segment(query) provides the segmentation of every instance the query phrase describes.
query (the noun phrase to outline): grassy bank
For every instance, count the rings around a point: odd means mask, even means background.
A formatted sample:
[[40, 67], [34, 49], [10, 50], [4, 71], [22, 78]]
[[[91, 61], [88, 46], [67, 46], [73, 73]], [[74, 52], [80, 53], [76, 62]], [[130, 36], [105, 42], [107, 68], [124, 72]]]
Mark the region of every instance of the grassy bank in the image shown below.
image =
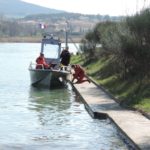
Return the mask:
[[117, 100], [121, 105], [131, 108], [137, 109], [147, 113], [148, 115], [150, 112], [150, 83], [149, 85], [150, 81], [147, 79], [139, 80], [138, 75], [127, 79], [125, 80], [120, 78], [116, 75], [111, 72], [112, 66], [108, 63], [112, 62], [108, 59], [102, 58], [98, 60], [94, 60], [90, 62], [86, 63], [88, 62], [85, 63], [80, 55], [78, 55], [72, 57], [71, 62], [73, 64], [78, 64], [82, 65], [85, 69], [88, 75], [94, 79], [97, 83], [101, 85], [111, 93]]

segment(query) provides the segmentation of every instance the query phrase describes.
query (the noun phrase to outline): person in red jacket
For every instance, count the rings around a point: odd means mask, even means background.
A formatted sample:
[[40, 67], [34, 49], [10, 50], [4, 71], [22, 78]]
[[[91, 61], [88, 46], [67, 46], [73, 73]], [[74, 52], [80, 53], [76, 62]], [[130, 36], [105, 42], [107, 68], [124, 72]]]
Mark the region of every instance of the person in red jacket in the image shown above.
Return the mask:
[[85, 72], [83, 68], [79, 65], [73, 65], [71, 66], [74, 70], [72, 82], [74, 82], [75, 79], [78, 80], [74, 83], [82, 83], [86, 81], [88, 81], [90, 84], [90, 80], [88, 79], [87, 78], [85, 74]]
[[36, 69], [43, 69], [44, 66], [44, 69], [49, 69], [50, 67], [50, 65], [46, 63], [46, 61], [43, 53], [40, 53], [40, 55], [36, 60], [37, 66], [36, 64]]

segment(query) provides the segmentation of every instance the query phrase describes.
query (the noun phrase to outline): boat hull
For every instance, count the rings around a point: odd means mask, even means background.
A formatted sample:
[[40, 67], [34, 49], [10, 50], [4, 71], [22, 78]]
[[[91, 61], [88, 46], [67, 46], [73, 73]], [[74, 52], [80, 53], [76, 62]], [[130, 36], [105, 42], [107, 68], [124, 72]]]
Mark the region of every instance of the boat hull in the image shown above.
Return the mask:
[[67, 71], [50, 70], [48, 69], [29, 69], [30, 73], [30, 77], [31, 83], [33, 86], [39, 86], [52, 88], [56, 87], [63, 86], [65, 85], [67, 80], [68, 80], [69, 74]]

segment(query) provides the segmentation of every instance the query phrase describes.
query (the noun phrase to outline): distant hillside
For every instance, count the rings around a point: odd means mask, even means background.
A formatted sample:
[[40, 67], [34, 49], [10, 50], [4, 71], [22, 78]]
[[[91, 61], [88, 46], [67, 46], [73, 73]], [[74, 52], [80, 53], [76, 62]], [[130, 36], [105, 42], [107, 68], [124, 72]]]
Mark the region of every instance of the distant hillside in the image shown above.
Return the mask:
[[0, 14], [1, 14], [11, 17], [23, 17], [27, 15], [36, 14], [42, 14], [55, 13], [59, 13], [64, 12], [64, 11], [52, 9], [47, 8], [39, 6], [32, 4], [28, 4], [30, 3], [23, 2], [20, 0], [0, 0]]
[[76, 13], [72, 13], [66, 12], [64, 13], [58, 13], [54, 15], [52, 14], [43, 14], [29, 15], [23, 18], [18, 20], [20, 24], [29, 24], [29, 23], [35, 26], [37, 26], [37, 24], [42, 23], [45, 25], [45, 29], [44, 30], [51, 33], [55, 33], [62, 32], [64, 29], [66, 25], [66, 21], [68, 22], [68, 26], [70, 30], [70, 34], [75, 36], [79, 37], [80, 34], [82, 36], [90, 30], [92, 30], [95, 25], [100, 22], [109, 21], [117, 21], [117, 22], [123, 19], [122, 17], [117, 17], [105, 15], [106, 16], [100, 15], [87, 15]]
[[[20, 41], [18, 39], [22, 40], [18, 37], [27, 37], [30, 41], [36, 41], [34, 40], [30, 39], [33, 38], [37, 40], [38, 37], [41, 36], [43, 32], [47, 32], [52, 33], [55, 35], [59, 35], [60, 39], [64, 37], [63, 32], [66, 28], [66, 24], [69, 30], [70, 37], [77, 41], [83, 37], [86, 33], [93, 29], [96, 24], [100, 22], [109, 21], [119, 21], [123, 19], [121, 16], [115, 17], [116, 16], [102, 15], [88, 15], [77, 13], [71, 13], [59, 10], [51, 9], [46, 8], [27, 3], [23, 2], [20, 0], [0, 0], [0, 41]], [[10, 40], [8, 38], [8, 37], [12, 39]], [[16, 37], [15, 39], [13, 38]]]

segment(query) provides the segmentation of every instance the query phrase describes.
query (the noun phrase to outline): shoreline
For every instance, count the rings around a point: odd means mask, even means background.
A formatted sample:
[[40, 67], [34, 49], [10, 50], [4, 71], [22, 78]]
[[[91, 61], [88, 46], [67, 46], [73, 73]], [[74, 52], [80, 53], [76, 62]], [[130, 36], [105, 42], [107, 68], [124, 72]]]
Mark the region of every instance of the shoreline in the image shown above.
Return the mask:
[[118, 132], [121, 136], [127, 145], [129, 147], [133, 149], [140, 149], [147, 150], [150, 148], [150, 144], [148, 142], [150, 138], [149, 134], [148, 134], [150, 130], [150, 120], [144, 116], [139, 112], [124, 108], [117, 103], [114, 98], [109, 95], [105, 90], [100, 87], [99, 87], [97, 82], [93, 81], [93, 79], [89, 78], [91, 81], [90, 85], [89, 83], [85, 82], [81, 84], [72, 84], [74, 91], [79, 95], [81, 99], [84, 104], [87, 111], [90, 114], [92, 118], [100, 119], [105, 120], [103, 119], [108, 119], [110, 120], [112, 124], [114, 124], [118, 131]]
[[[41, 43], [42, 37], [43, 36], [39, 37], [0, 37], [0, 43]], [[68, 40], [68, 43], [73, 43], [73, 42], [76, 43], [80, 43], [82, 38], [74, 37], [73, 37], [71, 42]], [[63, 44], [65, 42], [65, 38], [62, 38], [61, 41]]]

